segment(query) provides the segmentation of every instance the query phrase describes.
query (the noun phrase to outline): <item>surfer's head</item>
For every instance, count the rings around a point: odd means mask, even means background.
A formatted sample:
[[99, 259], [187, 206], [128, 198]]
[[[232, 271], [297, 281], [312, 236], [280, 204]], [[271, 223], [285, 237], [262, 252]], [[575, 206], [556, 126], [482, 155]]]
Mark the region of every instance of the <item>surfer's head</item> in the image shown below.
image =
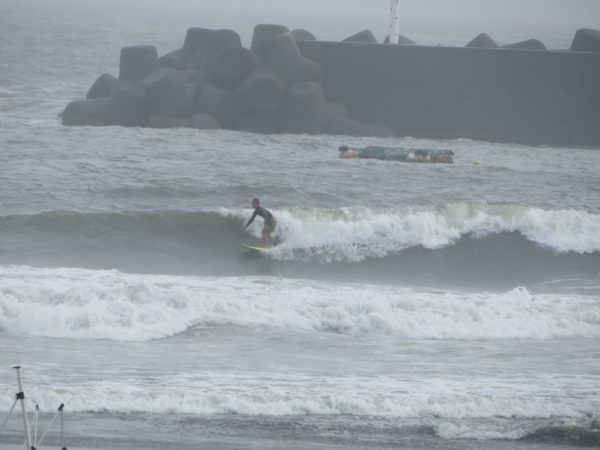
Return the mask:
[[259, 207], [260, 205], [260, 200], [257, 198], [253, 198], [251, 203], [253, 208], [255, 209]]
[[350, 149], [347, 146], [343, 145], [338, 148], [338, 149], [340, 152], [344, 152]]

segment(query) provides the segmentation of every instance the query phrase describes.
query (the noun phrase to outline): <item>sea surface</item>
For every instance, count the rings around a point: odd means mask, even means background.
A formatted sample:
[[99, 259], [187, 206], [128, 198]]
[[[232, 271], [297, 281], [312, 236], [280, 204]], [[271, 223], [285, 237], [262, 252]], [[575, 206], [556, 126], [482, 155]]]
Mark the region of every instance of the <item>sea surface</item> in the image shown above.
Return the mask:
[[[71, 449], [284, 449], [547, 449], [597, 445], [600, 410], [600, 150], [531, 147], [460, 140], [364, 139], [323, 136], [267, 136], [228, 131], [162, 130], [110, 127], [62, 127], [57, 116], [69, 100], [82, 97], [100, 72], [117, 73], [120, 46], [139, 43], [157, 44], [160, 54], [179, 47], [188, 26], [232, 27], [248, 42], [255, 23], [274, 22], [311, 29], [321, 39], [339, 39], [369, 26], [383, 39], [389, 2], [304, 2], [300, 5], [260, 2], [0, 0], [0, 422], [11, 406], [17, 387], [12, 364], [22, 364], [28, 408], [41, 407], [40, 435], [61, 402], [65, 404], [66, 445]], [[453, 149], [455, 165], [413, 165], [367, 160], [339, 160], [336, 147], [341, 144]], [[434, 17], [434, 23], [406, 23], [406, 34], [422, 43], [462, 45], [482, 30], [474, 23], [445, 21]], [[532, 22], [531, 28], [496, 22], [493, 37], [504, 43], [536, 36], [552, 48], [567, 48], [576, 27]], [[242, 232], [254, 196], [276, 215], [281, 245], [263, 255], [245, 252], [239, 244], [259, 242], [261, 222]], [[0, 436], [0, 448], [16, 448], [23, 442], [18, 413]], [[39, 448], [59, 446], [56, 422]]]

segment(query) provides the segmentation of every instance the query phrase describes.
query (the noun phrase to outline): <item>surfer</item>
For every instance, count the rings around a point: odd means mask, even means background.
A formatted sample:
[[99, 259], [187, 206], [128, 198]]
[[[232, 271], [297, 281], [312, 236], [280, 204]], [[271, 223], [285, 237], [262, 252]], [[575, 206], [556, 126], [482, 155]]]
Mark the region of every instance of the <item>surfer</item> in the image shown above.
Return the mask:
[[260, 205], [260, 201], [258, 198], [254, 198], [251, 203], [254, 210], [254, 212], [251, 217], [248, 221], [243, 228], [244, 230], [250, 226], [258, 215], [264, 219], [264, 225], [262, 231], [262, 245], [265, 246], [273, 245], [277, 245], [277, 242], [271, 237], [271, 233], [275, 230], [277, 223], [272, 213], [268, 210]]

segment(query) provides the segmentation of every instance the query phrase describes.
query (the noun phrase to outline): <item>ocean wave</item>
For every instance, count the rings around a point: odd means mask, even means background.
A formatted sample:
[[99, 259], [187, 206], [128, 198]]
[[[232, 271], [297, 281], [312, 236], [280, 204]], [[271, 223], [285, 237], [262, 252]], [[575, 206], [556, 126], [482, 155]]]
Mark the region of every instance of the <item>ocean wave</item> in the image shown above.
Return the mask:
[[215, 326], [270, 327], [306, 332], [391, 335], [408, 338], [429, 339], [548, 339], [558, 337], [600, 337], [600, 303], [595, 296], [546, 294], [533, 295], [522, 287], [503, 293], [483, 293], [473, 294], [438, 291], [427, 291], [385, 286], [342, 284], [261, 277], [192, 277], [133, 275], [112, 271], [100, 271], [77, 269], [41, 269], [0, 266], [0, 329], [11, 334], [125, 341], [142, 341], [169, 337], [195, 327]]
[[[528, 379], [515, 380], [503, 389], [494, 378], [476, 377], [469, 380], [440, 380], [434, 377], [407, 380], [389, 376], [361, 377], [354, 376], [332, 377], [276, 373], [181, 372], [151, 377], [151, 381], [119, 375], [116, 379], [94, 380], [89, 382], [38, 384], [28, 390], [29, 401], [40, 405], [42, 410], [50, 410], [63, 401], [70, 411], [136, 413], [174, 413], [199, 415], [242, 414], [251, 416], [332, 415], [369, 416], [387, 418], [432, 418], [449, 420], [492, 419], [505, 419], [513, 426], [515, 419], [557, 419], [581, 422], [591, 420], [598, 405], [597, 395], [585, 399], [563, 396], [561, 390], [565, 386], [531, 385]], [[482, 432], [472, 435], [473, 425], [447, 423], [437, 429], [438, 434], [444, 437], [475, 437]], [[10, 407], [10, 398], [0, 400], [0, 407]], [[495, 430], [507, 438], [507, 428]], [[169, 386], [168, 389], [156, 389], [156, 386]], [[561, 393], [561, 401], [556, 401], [557, 393]], [[502, 437], [489, 434], [487, 438]], [[489, 430], [488, 423], [481, 423]], [[523, 437], [515, 434], [513, 438]]]
[[[436, 207], [411, 207], [392, 209], [372, 209], [363, 207], [343, 208], [334, 210], [312, 209], [283, 209], [275, 212], [280, 226], [277, 234], [284, 242], [270, 253], [274, 258], [286, 260], [301, 258], [318, 260], [322, 262], [343, 261], [359, 262], [367, 258], [380, 258], [413, 247], [437, 249], [453, 246], [460, 238], [471, 237], [478, 239], [503, 233], [519, 233], [530, 241], [559, 253], [571, 252], [581, 254], [600, 252], [600, 215], [578, 210], [547, 210], [516, 205], [465, 204], [459, 203]], [[241, 218], [249, 213], [245, 211], [222, 210], [222, 214]], [[258, 238], [258, 231], [255, 227], [254, 232]]]
[[[535, 258], [540, 255], [536, 248], [542, 248], [559, 255], [578, 257], [600, 254], [600, 214], [577, 210], [547, 210], [516, 205], [499, 205], [456, 203], [438, 207], [431, 206], [384, 209], [357, 207], [333, 209], [305, 208], [277, 208], [273, 210], [278, 222], [275, 234], [282, 243], [267, 253], [268, 257], [281, 261], [294, 261], [328, 263], [339, 262], [353, 263], [399, 255], [410, 249], [440, 250], [453, 248], [466, 241], [473, 241], [472, 247], [500, 236], [513, 236], [502, 248], [522, 249], [524, 240], [530, 243], [530, 254]], [[0, 217], [0, 226], [5, 231], [0, 240], [0, 248], [4, 248], [4, 263], [31, 264], [20, 257], [24, 254], [41, 255], [54, 254], [59, 262], [62, 255], [74, 255], [94, 262], [94, 254], [104, 254], [109, 248], [117, 260], [154, 249], [169, 256], [176, 253], [181, 261], [193, 261], [201, 251], [212, 252], [211, 258], [230, 261], [234, 254], [240, 255], [239, 243], [260, 238], [262, 221], [258, 219], [249, 229], [250, 236], [241, 231], [241, 224], [250, 216], [251, 210], [222, 208], [215, 211], [187, 212], [183, 211], [82, 213], [53, 211], [30, 215]]]
[[593, 422], [591, 414], [586, 414], [576, 418], [549, 419], [549, 424], [529, 419], [525, 420], [495, 421], [486, 420], [482, 421], [441, 421], [433, 426], [435, 434], [444, 439], [512, 440], [524, 440], [542, 443], [549, 443], [555, 445], [562, 444], [566, 446], [589, 447], [594, 447], [600, 443], [600, 432], [593, 429]]

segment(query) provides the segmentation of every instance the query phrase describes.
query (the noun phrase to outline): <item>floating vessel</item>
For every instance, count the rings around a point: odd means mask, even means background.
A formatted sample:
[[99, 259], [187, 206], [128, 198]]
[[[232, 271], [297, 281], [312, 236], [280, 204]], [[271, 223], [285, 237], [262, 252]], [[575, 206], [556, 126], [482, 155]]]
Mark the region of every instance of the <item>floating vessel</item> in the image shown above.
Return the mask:
[[362, 148], [353, 148], [346, 146], [339, 146], [340, 158], [345, 159], [352, 159], [356, 158], [367, 159], [375, 159], [393, 161], [424, 163], [439, 163], [452, 164], [454, 161], [454, 152], [450, 150], [436, 150], [420, 149], [398, 148], [391, 148], [376, 146], [370, 146]]

